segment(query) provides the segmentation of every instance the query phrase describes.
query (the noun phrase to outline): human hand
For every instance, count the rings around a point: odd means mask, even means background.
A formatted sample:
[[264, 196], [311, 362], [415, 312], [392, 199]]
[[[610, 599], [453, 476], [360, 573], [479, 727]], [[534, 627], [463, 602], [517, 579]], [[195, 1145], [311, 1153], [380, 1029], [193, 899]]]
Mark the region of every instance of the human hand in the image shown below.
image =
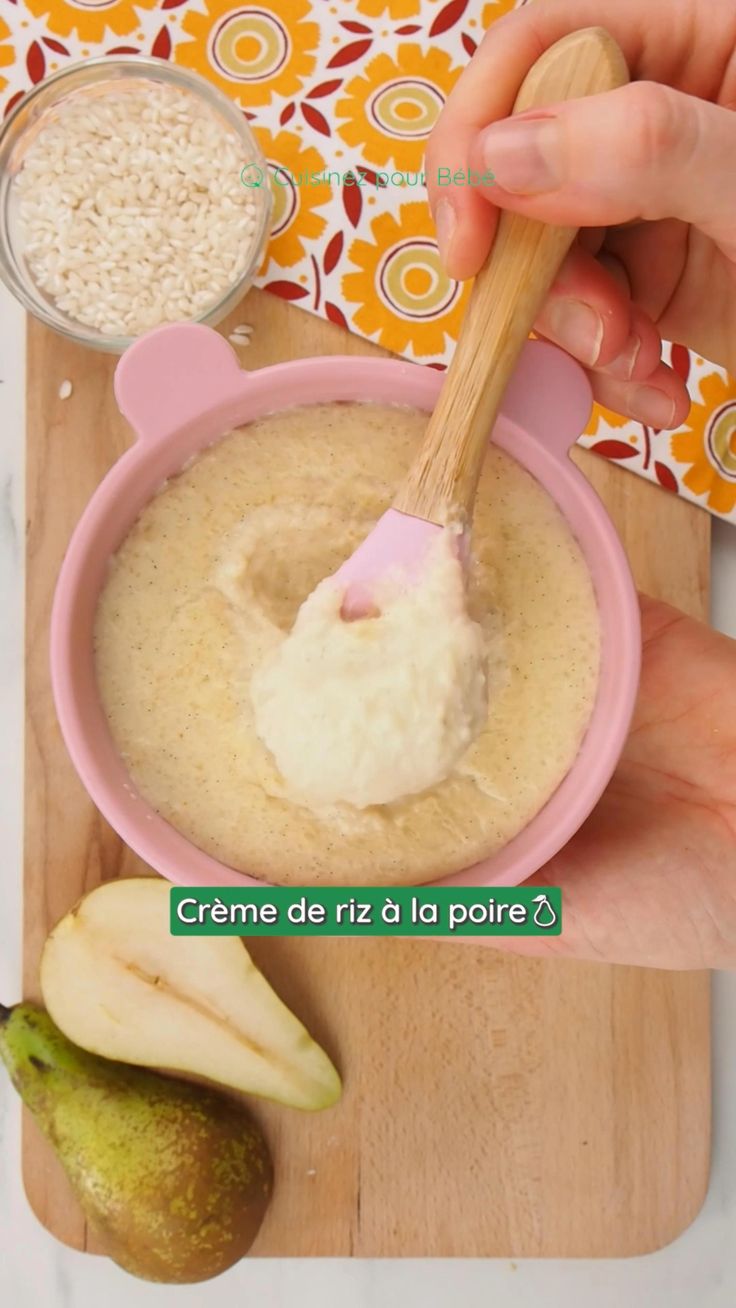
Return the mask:
[[[736, 113], [736, 7], [731, 0], [547, 0], [518, 9], [494, 24], [453, 90], [429, 141], [426, 162], [427, 182], [443, 260], [450, 276], [465, 279], [477, 273], [491, 245], [499, 208], [584, 229], [567, 258], [536, 323], [536, 332], [560, 345], [587, 367], [595, 398], [605, 406], [657, 428], [677, 427], [686, 417], [690, 401], [683, 381], [661, 361], [661, 338], [678, 341], [736, 373]], [[544, 50], [573, 30], [598, 25], [606, 28], [622, 47], [633, 79], [631, 86], [506, 120], [524, 75]], [[440, 167], [495, 173], [495, 184], [487, 187], [439, 186]]]
[[569, 844], [526, 885], [560, 885], [563, 897], [563, 927], [561, 937], [498, 937], [488, 942], [512, 952], [679, 969], [704, 967], [736, 969], [736, 642], [658, 602], [642, 599], [644, 649], [640, 693], [629, 739], [617, 771], [594, 812]]

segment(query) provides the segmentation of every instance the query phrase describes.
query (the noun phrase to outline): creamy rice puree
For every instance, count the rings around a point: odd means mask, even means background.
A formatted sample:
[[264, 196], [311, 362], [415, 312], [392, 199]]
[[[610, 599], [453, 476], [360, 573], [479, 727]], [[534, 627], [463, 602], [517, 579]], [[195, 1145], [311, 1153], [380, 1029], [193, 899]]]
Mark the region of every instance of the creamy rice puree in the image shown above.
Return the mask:
[[[500, 848], [529, 822], [563, 778], [576, 755], [594, 703], [599, 661], [599, 625], [594, 593], [581, 551], [551, 499], [529, 475], [498, 449], [490, 449], [480, 482], [473, 533], [474, 560], [467, 616], [438, 558], [436, 582], [444, 596], [437, 626], [461, 625], [461, 667], [476, 671], [459, 692], [447, 632], [437, 632], [435, 663], [428, 644], [415, 640], [418, 677], [398, 658], [400, 635], [383, 664], [383, 675], [395, 676], [418, 741], [408, 768], [424, 790], [382, 803], [380, 769], [364, 765], [349, 721], [342, 762], [331, 745], [319, 758], [282, 760], [288, 781], [256, 729], [256, 701], [260, 729], [268, 737], [268, 673], [286, 657], [288, 635], [305, 598], [349, 556], [390, 503], [426, 424], [426, 414], [404, 408], [352, 403], [299, 407], [259, 420], [208, 449], [146, 506], [112, 563], [96, 617], [96, 656], [99, 690], [115, 741], [140, 791], [161, 814], [198, 846], [231, 866], [281, 883], [417, 883], [459, 870]], [[457, 759], [441, 780], [448, 720], [435, 710], [442, 695], [450, 709], [449, 732]], [[297, 667], [291, 708], [298, 714], [311, 687]], [[401, 773], [384, 779], [389, 791], [406, 782], [406, 763], [395, 749], [392, 763]], [[427, 714], [413, 695], [415, 685], [429, 675]], [[361, 680], [357, 677], [353, 696], [360, 705]], [[327, 607], [314, 618], [332, 622]]]
[[487, 722], [486, 639], [482, 627], [468, 614], [462, 566], [457, 556], [457, 534], [448, 529], [433, 543], [419, 578], [407, 587], [396, 575], [381, 579], [372, 594], [377, 613], [360, 621], [344, 621], [340, 614], [344, 590], [334, 579], [325, 579], [303, 603], [291, 633], [253, 674], [251, 690], [257, 733], [270, 749], [284, 779], [313, 809], [345, 801], [359, 808], [389, 803], [442, 782]]

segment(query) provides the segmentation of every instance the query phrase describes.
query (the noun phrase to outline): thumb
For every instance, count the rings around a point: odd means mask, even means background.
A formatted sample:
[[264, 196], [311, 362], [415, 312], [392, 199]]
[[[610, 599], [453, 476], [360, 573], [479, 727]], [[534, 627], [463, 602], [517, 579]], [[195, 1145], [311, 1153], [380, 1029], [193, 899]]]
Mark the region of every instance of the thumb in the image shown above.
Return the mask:
[[638, 219], [678, 218], [694, 225], [715, 240], [726, 253], [736, 258], [736, 112], [653, 82], [639, 82], [606, 93], [523, 114], [493, 124], [478, 134], [470, 150], [470, 168], [493, 172], [496, 184], [486, 193], [493, 203], [553, 223], [580, 226], [610, 226]]

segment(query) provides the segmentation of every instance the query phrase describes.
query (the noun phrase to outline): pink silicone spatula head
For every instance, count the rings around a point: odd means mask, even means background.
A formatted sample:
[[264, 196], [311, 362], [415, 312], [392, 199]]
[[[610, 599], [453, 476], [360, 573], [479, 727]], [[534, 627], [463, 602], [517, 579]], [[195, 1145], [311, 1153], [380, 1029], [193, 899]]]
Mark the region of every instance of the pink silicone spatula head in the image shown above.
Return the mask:
[[[488, 440], [507, 385], [545, 297], [576, 235], [576, 229], [550, 226], [511, 212], [502, 212], [490, 255], [476, 278], [452, 362], [423, 441], [391, 509], [383, 515], [368, 538], [335, 574], [336, 583], [345, 588], [342, 611], [346, 618], [365, 616], [376, 610], [371, 596], [388, 571], [401, 574], [409, 584], [420, 577], [430, 541], [449, 523], [469, 529], [478, 480]], [[628, 82], [628, 68], [617, 44], [604, 29], [590, 28], [569, 35], [547, 50], [527, 74], [513, 107], [515, 113], [613, 89]]]

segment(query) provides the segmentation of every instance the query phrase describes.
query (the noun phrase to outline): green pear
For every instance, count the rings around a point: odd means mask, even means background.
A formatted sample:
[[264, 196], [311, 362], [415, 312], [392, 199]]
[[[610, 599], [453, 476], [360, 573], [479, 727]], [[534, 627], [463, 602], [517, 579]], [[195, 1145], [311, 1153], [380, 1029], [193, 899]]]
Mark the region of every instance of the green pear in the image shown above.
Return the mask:
[[206, 1280], [224, 1271], [247, 1253], [260, 1227], [272, 1190], [272, 1167], [267, 1145], [257, 1124], [242, 1107], [207, 1088], [103, 1059], [78, 1049], [59, 1030], [45, 1011], [25, 1003], [9, 1008], [0, 1005], [0, 1054], [19, 1093], [57, 1152], [88, 1219], [110, 1256], [131, 1274], [153, 1281], [183, 1283]]
[[330, 1107], [341, 1095], [341, 1081], [330, 1059], [266, 981], [238, 937], [170, 935], [170, 885], [157, 878], [132, 878], [107, 882], [87, 894], [52, 930], [42, 954], [40, 977], [44, 1005], [62, 1031], [80, 1047], [110, 1059], [201, 1076], [219, 1084], [307, 1111]]

